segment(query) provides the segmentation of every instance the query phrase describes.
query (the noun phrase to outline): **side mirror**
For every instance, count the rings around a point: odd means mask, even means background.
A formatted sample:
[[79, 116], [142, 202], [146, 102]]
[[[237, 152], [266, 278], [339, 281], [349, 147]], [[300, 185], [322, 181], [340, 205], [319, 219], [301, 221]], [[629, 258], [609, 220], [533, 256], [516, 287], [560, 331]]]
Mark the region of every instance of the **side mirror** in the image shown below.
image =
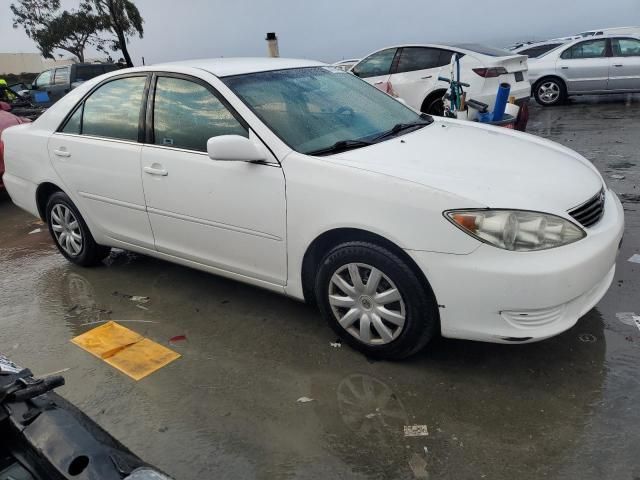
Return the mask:
[[266, 160], [265, 156], [256, 146], [252, 141], [245, 137], [238, 135], [222, 135], [210, 138], [207, 142], [207, 153], [212, 160], [223, 161], [235, 161], [256, 162]]

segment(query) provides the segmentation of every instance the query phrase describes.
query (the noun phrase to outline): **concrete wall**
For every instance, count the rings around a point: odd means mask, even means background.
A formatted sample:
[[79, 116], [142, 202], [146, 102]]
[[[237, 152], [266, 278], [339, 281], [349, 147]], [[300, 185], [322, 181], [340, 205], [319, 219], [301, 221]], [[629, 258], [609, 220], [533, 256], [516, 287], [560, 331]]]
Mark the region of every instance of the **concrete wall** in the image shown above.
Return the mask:
[[0, 75], [5, 74], [37, 73], [43, 70], [43, 59], [39, 53], [0, 53]]
[[[0, 53], [0, 77], [4, 74], [38, 73], [44, 70], [58, 66], [68, 65], [76, 62], [75, 59], [67, 58], [54, 60], [42, 58], [40, 54], [36, 53]], [[88, 58], [84, 61], [88, 63], [99, 62], [106, 62], [105, 58]]]

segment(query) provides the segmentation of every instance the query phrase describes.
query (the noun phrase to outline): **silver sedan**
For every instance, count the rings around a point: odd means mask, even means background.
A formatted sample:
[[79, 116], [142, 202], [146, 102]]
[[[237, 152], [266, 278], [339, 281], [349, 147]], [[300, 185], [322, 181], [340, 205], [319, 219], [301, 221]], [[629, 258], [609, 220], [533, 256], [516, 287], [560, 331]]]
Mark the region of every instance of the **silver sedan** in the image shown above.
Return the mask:
[[593, 39], [580, 39], [563, 45], [538, 58], [529, 59], [529, 75], [535, 100], [543, 106], [558, 105], [573, 95], [618, 93], [625, 92], [640, 92], [640, 37], [630, 36], [610, 36]]

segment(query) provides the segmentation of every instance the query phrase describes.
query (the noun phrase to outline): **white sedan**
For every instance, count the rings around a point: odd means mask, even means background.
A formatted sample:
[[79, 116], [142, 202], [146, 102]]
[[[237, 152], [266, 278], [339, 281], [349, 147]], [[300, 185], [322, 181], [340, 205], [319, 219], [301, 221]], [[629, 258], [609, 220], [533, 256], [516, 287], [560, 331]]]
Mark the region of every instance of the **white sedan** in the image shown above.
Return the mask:
[[515, 96], [517, 104], [528, 103], [531, 94], [527, 73], [527, 57], [504, 50], [475, 44], [449, 45], [423, 44], [425, 45], [403, 45], [385, 48], [374, 52], [358, 62], [350, 71], [357, 76], [387, 93], [402, 99], [411, 107], [421, 112], [434, 115], [443, 115], [443, 97], [449, 85], [438, 77], [450, 78], [450, 66], [453, 54], [460, 58], [460, 78], [463, 83], [470, 84], [465, 89], [469, 98], [488, 104], [491, 110], [494, 106], [498, 88], [501, 83], [508, 83], [511, 88], [510, 96]]
[[135, 68], [103, 75], [76, 88], [33, 123], [4, 130], [7, 188], [14, 203], [46, 221], [60, 253], [73, 263], [86, 266], [99, 264], [114, 246], [207, 271], [317, 304], [332, 327], [353, 347], [378, 358], [402, 358], [421, 350], [438, 331], [448, 337], [518, 344], [546, 338], [566, 330], [599, 301], [612, 281], [623, 225], [622, 205], [590, 162], [559, 144], [504, 129], [421, 115], [350, 74], [316, 62], [281, 59], [215, 59]]

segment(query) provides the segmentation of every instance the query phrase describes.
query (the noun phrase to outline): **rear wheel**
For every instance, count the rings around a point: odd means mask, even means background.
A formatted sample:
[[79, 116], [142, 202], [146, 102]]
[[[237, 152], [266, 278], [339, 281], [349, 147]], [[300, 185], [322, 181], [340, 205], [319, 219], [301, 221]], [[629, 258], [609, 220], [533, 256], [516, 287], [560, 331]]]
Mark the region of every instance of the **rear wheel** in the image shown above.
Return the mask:
[[444, 116], [444, 106], [443, 95], [433, 96], [427, 100], [423, 106], [422, 111], [430, 115], [440, 116]]
[[554, 78], [544, 78], [535, 85], [534, 92], [534, 97], [539, 104], [543, 106], [552, 106], [561, 104], [566, 100], [567, 94], [565, 85], [561, 80]]
[[69, 261], [82, 266], [91, 266], [99, 264], [110, 253], [110, 248], [98, 245], [93, 238], [84, 220], [70, 198], [64, 192], [56, 192], [48, 199], [46, 210], [46, 218], [50, 233], [60, 251]]
[[334, 248], [325, 256], [320, 265], [316, 279], [316, 300], [322, 313], [331, 326], [346, 343], [372, 357], [390, 359], [400, 359], [411, 355], [422, 349], [437, 331], [438, 321], [437, 305], [432, 291], [400, 257], [385, 248], [366, 242], [348, 242]]

